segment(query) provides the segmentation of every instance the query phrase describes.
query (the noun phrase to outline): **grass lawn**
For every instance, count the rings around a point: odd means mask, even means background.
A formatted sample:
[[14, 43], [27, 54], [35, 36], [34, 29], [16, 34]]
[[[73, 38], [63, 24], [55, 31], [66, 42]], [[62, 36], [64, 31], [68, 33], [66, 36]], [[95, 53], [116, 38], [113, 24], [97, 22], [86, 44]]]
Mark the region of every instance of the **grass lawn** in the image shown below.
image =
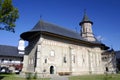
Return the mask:
[[28, 79], [20, 77], [17, 76], [19, 75], [13, 74], [0, 74], [0, 80], [51, 80], [47, 78], [32, 79]]
[[69, 80], [120, 80], [120, 74], [111, 74], [107, 75], [92, 75], [78, 76], [73, 76], [69, 77]]
[[[120, 80], [120, 74], [115, 74], [111, 75], [86, 75], [82, 76], [84, 75], [80, 76], [73, 76], [69, 77], [69, 80]], [[47, 78], [31, 79], [27, 79], [19, 77], [17, 76], [19, 75], [13, 74], [0, 74], [0, 80], [50, 80], [50, 77], [49, 79]]]

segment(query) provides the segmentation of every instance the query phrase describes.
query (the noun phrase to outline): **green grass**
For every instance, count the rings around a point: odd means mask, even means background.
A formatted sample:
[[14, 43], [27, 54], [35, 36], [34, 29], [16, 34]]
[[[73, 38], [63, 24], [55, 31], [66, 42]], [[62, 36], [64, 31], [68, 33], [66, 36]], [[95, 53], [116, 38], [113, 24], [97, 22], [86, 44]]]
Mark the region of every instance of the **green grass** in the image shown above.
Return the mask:
[[19, 75], [13, 74], [0, 74], [0, 80], [51, 80], [49, 78], [45, 78], [33, 79], [28, 79], [17, 76]]
[[[73, 76], [69, 77], [69, 80], [120, 80], [120, 74], [115, 74], [111, 75], [86, 75], [82, 76], [84, 75], [80, 76]], [[0, 74], [0, 80], [50, 80], [50, 78], [46, 78], [32, 79], [27, 79], [17, 76], [19, 75], [13, 74]]]
[[115, 74], [111, 75], [91, 75], [77, 76], [73, 76], [69, 77], [69, 80], [120, 80], [120, 74]]

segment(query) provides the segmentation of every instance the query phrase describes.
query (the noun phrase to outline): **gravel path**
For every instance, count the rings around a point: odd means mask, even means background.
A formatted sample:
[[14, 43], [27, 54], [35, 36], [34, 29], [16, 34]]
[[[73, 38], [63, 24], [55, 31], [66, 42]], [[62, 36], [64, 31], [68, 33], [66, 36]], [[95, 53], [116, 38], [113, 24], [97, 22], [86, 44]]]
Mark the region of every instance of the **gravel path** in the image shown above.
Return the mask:
[[67, 76], [64, 76], [52, 75], [50, 80], [69, 80]]

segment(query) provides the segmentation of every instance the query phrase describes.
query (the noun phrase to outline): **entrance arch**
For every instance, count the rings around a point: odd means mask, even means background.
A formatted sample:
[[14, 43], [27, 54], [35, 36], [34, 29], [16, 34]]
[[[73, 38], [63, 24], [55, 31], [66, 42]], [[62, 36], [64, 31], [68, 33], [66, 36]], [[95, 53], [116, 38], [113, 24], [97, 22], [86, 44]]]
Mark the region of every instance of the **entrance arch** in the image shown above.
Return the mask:
[[54, 74], [54, 66], [50, 66], [50, 74]]

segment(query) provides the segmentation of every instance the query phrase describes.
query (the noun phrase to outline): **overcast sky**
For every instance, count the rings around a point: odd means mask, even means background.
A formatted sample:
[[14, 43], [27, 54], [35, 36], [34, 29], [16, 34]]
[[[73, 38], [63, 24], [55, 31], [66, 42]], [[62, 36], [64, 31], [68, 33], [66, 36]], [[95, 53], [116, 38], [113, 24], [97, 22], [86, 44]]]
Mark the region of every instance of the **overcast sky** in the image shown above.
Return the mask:
[[13, 5], [18, 8], [20, 16], [16, 23], [16, 29], [15, 27], [16, 33], [13, 33], [5, 31], [0, 31], [0, 44], [2, 45], [6, 45], [17, 46], [20, 38], [20, 34], [26, 31], [28, 31], [32, 29], [36, 23], [40, 20], [40, 16], [42, 16], [42, 20], [49, 22], [53, 24], [59, 25], [59, 26], [73, 30], [79, 32], [81, 28], [78, 23], [82, 20], [84, 12], [84, 9], [86, 9], [87, 14], [89, 18], [93, 21], [93, 31], [96, 37], [100, 38], [102, 42], [108, 46], [113, 48], [116, 50], [120, 50], [120, 0], [13, 0]]

